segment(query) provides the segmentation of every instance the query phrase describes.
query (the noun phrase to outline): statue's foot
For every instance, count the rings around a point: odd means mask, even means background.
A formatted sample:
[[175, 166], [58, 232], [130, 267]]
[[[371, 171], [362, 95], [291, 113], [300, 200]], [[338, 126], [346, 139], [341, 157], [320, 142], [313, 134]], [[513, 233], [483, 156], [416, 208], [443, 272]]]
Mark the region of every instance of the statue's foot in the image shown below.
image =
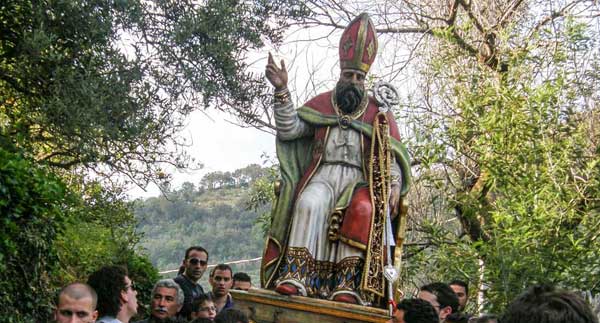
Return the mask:
[[343, 293], [344, 294], [339, 294], [334, 297], [333, 300], [334, 301], [352, 304], [359, 304], [359, 302], [357, 298], [351, 294]]
[[287, 283], [283, 283], [283, 284], [278, 285], [275, 290], [277, 292], [284, 295], [298, 295], [299, 293], [298, 288], [291, 284]]

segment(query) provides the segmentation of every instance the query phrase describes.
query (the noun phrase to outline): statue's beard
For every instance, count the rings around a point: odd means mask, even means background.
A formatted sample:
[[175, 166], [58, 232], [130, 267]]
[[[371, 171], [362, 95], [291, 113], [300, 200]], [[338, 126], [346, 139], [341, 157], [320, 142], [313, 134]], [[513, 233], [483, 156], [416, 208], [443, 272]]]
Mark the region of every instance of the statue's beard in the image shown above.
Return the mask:
[[364, 97], [365, 93], [364, 87], [355, 85], [356, 84], [340, 81], [338, 81], [335, 92], [336, 98], [336, 102], [338, 107], [342, 112], [346, 114], [350, 114], [356, 111], [359, 107]]

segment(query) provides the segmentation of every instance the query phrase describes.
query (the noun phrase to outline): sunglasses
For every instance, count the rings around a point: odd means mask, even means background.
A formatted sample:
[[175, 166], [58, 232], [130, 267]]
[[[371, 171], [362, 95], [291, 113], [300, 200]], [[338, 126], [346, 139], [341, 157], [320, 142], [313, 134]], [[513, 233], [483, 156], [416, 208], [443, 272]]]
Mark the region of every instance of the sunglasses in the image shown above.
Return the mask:
[[197, 258], [190, 258], [188, 260], [190, 264], [195, 265], [200, 264], [202, 266], [206, 266], [208, 261]]

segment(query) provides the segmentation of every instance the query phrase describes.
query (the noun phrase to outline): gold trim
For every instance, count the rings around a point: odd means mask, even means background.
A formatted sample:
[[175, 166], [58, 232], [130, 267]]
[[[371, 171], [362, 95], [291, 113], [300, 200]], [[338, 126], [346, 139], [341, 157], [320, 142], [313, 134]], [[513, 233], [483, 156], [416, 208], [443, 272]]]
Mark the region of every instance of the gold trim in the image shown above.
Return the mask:
[[363, 251], [366, 250], [367, 246], [366, 245], [351, 239], [346, 238], [340, 235], [338, 239], [342, 242], [353, 247], [363, 250]]
[[[369, 190], [373, 211], [370, 226], [370, 233], [365, 258], [365, 262], [361, 284], [362, 290], [370, 292], [381, 297], [384, 297], [385, 285], [385, 279], [382, 272], [369, 276], [369, 273], [378, 268], [370, 268], [374, 252], [384, 252], [386, 241], [385, 237], [386, 227], [386, 212], [389, 207], [389, 186], [390, 160], [391, 158], [389, 144], [389, 124], [385, 113], [379, 112], [375, 117], [373, 124], [373, 132], [371, 138], [371, 143], [369, 159]], [[383, 215], [383, 225], [380, 239], [381, 241], [381, 246], [373, 246], [375, 235], [380, 233], [375, 231], [375, 226], [378, 215]], [[377, 204], [375, 198], [375, 186], [377, 183], [380, 187], [376, 190], [381, 193], [382, 210], [378, 210]], [[378, 290], [369, 286], [369, 279], [372, 278], [379, 281], [382, 290]], [[378, 261], [382, 271], [385, 265], [383, 254], [380, 254]], [[373, 178], [375, 165], [379, 171], [379, 178]], [[386, 121], [381, 125], [379, 121], [379, 116], [383, 116]], [[374, 248], [381, 250], [372, 250]], [[378, 179], [378, 183], [374, 182]]]
[[371, 60], [373, 56], [374, 52], [374, 43], [372, 40], [367, 47], [367, 49], [368, 59]]
[[[357, 37], [357, 43], [355, 49], [355, 56], [353, 60], [354, 65], [357, 66], [366, 65], [362, 61], [364, 54], [365, 45], [367, 37], [369, 21], [368, 16], [365, 15], [361, 18], [360, 25]], [[368, 68], [365, 70], [367, 71], [370, 69]]]
[[337, 88], [334, 88], [331, 95], [331, 103], [338, 118], [338, 124], [341, 128], [340, 121], [340, 117], [346, 116], [352, 118], [350, 119], [355, 120], [363, 116], [367, 109], [369, 104], [369, 100], [367, 91], [365, 89], [365, 94], [363, 97], [359, 107], [356, 111], [349, 115], [343, 113], [338, 107], [337, 103], [336, 94]]
[[[262, 290], [258, 290], [253, 295], [251, 291], [244, 293], [237, 291], [233, 291], [234, 301], [240, 300], [238, 304], [244, 301], [273, 306], [278, 308], [298, 310], [304, 312], [319, 314], [341, 318], [361, 321], [366, 322], [384, 322], [390, 319], [383, 310], [376, 308], [364, 307], [364, 306], [321, 300], [299, 296], [285, 296], [268, 294]], [[356, 313], [360, 311], [364, 313]]]
[[344, 61], [342, 62], [341, 63], [341, 69], [357, 69], [363, 72], [367, 73], [370, 69], [370, 67], [371, 65], [362, 62], [356, 62]]

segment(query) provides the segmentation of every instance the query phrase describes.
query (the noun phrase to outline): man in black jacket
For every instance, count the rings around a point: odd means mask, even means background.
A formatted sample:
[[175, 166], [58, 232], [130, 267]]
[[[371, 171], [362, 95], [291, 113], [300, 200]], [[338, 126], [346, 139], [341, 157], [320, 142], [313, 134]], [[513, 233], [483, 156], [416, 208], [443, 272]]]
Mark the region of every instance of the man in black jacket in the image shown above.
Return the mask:
[[187, 249], [182, 264], [184, 268], [184, 272], [176, 277], [174, 280], [180, 286], [184, 293], [185, 298], [183, 307], [179, 313], [179, 317], [190, 317], [193, 300], [197, 298], [204, 293], [202, 286], [198, 283], [208, 266], [208, 251], [202, 247], [198, 246], [192, 246]]

